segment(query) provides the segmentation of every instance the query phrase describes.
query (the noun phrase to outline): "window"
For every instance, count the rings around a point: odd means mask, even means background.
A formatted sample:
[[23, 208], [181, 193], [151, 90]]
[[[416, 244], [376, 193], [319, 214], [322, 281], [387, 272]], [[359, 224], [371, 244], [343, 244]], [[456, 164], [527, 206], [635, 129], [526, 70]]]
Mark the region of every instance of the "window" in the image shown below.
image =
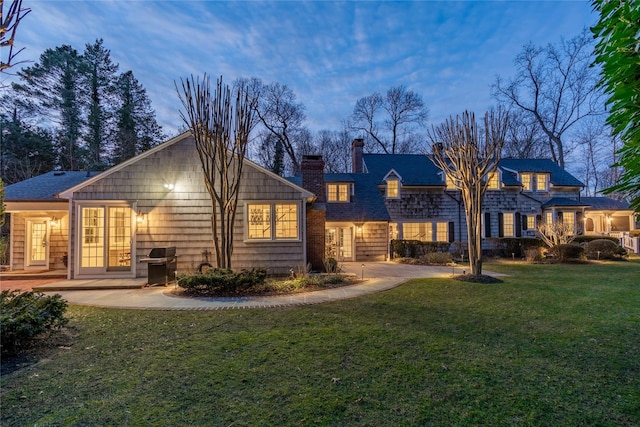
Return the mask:
[[529, 216], [527, 216], [527, 224], [526, 222], [527, 229], [535, 229], [535, 216], [531, 215]]
[[514, 213], [503, 213], [503, 237], [514, 237]]
[[537, 177], [537, 191], [538, 191], [542, 192], [547, 191], [547, 176], [544, 174], [538, 174]]
[[532, 191], [532, 174], [528, 173], [522, 173], [521, 175], [521, 179], [522, 187], [524, 191]]
[[488, 174], [487, 181], [488, 181], [487, 185], [487, 189], [490, 190], [499, 190], [498, 172], [496, 171]]
[[440, 222], [436, 223], [436, 241], [439, 242], [447, 242], [448, 240], [448, 223], [446, 222]]
[[546, 212], [545, 215], [545, 222], [547, 225], [551, 225], [553, 222], [553, 213], [551, 212]]
[[260, 203], [260, 204], [247, 204], [247, 238], [251, 240], [295, 240], [299, 239], [299, 229], [298, 204], [294, 203]]
[[391, 179], [387, 180], [387, 198], [399, 198], [399, 180], [395, 179]]
[[264, 204], [257, 204], [255, 205], [249, 205], [248, 210], [249, 221], [248, 222], [248, 235], [249, 239], [271, 239], [271, 221], [270, 212], [271, 208], [270, 205]]
[[575, 213], [573, 212], [563, 212], [562, 218], [562, 222], [566, 227], [567, 232], [572, 235], [575, 231]]
[[275, 221], [276, 239], [298, 239], [298, 223], [297, 204], [275, 204]]
[[348, 184], [328, 184], [328, 202], [348, 202], [349, 200], [348, 188]]
[[433, 241], [433, 228], [432, 223], [428, 222], [426, 223], [405, 223], [402, 225], [403, 235], [403, 240], [408, 240]]

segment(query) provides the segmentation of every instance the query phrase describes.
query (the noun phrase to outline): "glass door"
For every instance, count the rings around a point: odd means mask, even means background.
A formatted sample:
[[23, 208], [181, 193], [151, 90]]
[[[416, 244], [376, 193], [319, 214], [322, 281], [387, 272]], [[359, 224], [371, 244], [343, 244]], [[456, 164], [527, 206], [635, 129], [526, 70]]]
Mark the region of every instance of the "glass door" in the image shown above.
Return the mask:
[[353, 261], [353, 227], [331, 227], [325, 229], [325, 238], [326, 252], [328, 257], [332, 257], [338, 261]]
[[27, 229], [27, 234], [26, 238], [27, 244], [27, 250], [25, 264], [28, 267], [34, 267], [36, 266], [48, 268], [49, 256], [49, 233], [48, 220], [45, 218], [35, 218], [33, 219], [27, 219], [26, 225]]

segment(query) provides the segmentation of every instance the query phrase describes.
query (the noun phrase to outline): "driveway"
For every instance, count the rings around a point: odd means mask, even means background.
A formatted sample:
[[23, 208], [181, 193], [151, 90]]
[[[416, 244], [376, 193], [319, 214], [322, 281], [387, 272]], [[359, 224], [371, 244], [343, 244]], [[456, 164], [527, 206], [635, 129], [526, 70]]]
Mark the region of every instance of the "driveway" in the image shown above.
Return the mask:
[[399, 264], [391, 262], [349, 262], [341, 264], [343, 272], [363, 277], [364, 281], [359, 284], [331, 289], [287, 295], [269, 296], [214, 298], [209, 297], [195, 298], [180, 297], [172, 294], [173, 286], [130, 289], [78, 290], [54, 290], [47, 292], [59, 294], [71, 304], [116, 308], [164, 310], [206, 310], [283, 307], [298, 305], [307, 305], [356, 297], [387, 290], [395, 287], [412, 278], [424, 278], [449, 277], [453, 274], [463, 274], [463, 267], [445, 267]]

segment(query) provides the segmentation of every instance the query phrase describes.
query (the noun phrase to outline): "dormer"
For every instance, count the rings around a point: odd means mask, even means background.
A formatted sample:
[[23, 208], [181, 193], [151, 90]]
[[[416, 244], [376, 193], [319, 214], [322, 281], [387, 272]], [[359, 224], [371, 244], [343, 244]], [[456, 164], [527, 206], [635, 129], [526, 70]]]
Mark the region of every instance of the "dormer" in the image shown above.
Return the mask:
[[489, 172], [487, 175], [487, 190], [500, 190], [501, 186], [500, 176], [500, 172], [501, 171], [497, 170], [493, 172]]
[[386, 188], [385, 195], [387, 199], [396, 199], [400, 198], [401, 184], [402, 179], [400, 175], [393, 169], [387, 173], [387, 174], [383, 179], [386, 183]]
[[350, 183], [344, 182], [332, 182], [327, 184], [327, 201], [331, 203], [349, 203], [350, 201], [351, 192], [350, 190], [351, 186]]
[[522, 186], [522, 190], [528, 192], [547, 192], [549, 183], [549, 174], [544, 172], [520, 172], [520, 179]]

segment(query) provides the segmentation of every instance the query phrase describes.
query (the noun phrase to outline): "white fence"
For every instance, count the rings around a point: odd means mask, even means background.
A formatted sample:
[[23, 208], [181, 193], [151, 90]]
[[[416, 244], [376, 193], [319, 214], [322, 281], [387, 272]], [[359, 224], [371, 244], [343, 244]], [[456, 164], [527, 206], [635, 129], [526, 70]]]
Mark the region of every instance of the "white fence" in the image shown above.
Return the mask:
[[621, 244], [624, 248], [636, 254], [640, 254], [640, 237], [634, 237], [629, 233], [624, 232], [621, 236], [619, 236]]

